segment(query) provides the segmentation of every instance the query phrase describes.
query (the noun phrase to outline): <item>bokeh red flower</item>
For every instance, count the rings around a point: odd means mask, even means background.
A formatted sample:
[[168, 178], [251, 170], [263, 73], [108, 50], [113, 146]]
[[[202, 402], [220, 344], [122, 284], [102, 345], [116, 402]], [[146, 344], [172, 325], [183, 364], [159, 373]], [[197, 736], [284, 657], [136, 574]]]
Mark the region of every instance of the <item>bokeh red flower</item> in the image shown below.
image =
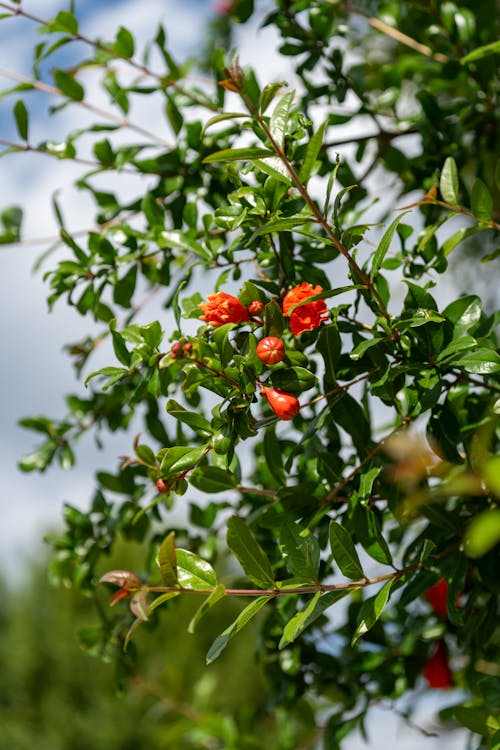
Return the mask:
[[208, 296], [208, 301], [199, 305], [203, 313], [200, 319], [209, 323], [215, 327], [219, 327], [227, 323], [240, 323], [249, 321], [250, 318], [247, 310], [238, 298], [224, 292], [218, 292]]
[[446, 689], [453, 687], [452, 671], [449, 666], [447, 648], [444, 640], [439, 640], [436, 645], [434, 651], [424, 666], [423, 671], [424, 676], [429, 686], [433, 688]]
[[447, 604], [448, 584], [445, 579], [440, 579], [437, 583], [425, 592], [424, 596], [429, 602], [434, 612], [439, 615], [444, 617], [447, 616]]
[[[297, 336], [303, 332], [313, 330], [321, 325], [322, 322], [328, 318], [328, 310], [324, 300], [318, 300], [307, 303], [307, 300], [323, 292], [323, 288], [318, 285], [314, 286], [307, 282], [302, 282], [301, 284], [291, 289], [285, 296], [283, 302], [283, 314], [290, 317], [290, 328], [293, 334]], [[297, 304], [297, 306], [290, 312], [288, 311]]]

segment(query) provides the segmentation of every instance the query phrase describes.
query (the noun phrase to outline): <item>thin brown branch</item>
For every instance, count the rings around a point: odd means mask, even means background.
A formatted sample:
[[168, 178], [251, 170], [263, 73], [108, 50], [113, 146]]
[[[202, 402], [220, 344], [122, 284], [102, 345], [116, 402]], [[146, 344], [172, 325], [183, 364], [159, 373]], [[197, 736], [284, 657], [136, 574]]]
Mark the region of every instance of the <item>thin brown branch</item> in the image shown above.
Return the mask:
[[417, 41], [411, 37], [386, 23], [380, 19], [372, 16], [365, 11], [346, 3], [343, 8], [349, 13], [363, 16], [371, 26], [385, 35], [423, 55], [443, 64], [449, 62], [449, 58], [445, 55], [441, 53], [435, 52], [428, 46]]
[[126, 173], [144, 176], [144, 174], [138, 170], [125, 167], [118, 168], [112, 165], [105, 165], [99, 162], [77, 156], [73, 156], [62, 159], [58, 154], [44, 148], [27, 143], [23, 144], [0, 138], [0, 144], [8, 148], [12, 148], [18, 151], [37, 153], [54, 158], [60, 161], [64, 160], [90, 167], [96, 169], [106, 171], [117, 171], [121, 173]]
[[119, 125], [124, 128], [130, 129], [151, 141], [166, 148], [172, 148], [170, 144], [162, 138], [141, 126], [134, 123], [96, 105], [90, 103], [85, 100], [76, 100], [68, 98], [61, 90], [56, 87], [34, 79], [29, 78], [5, 69], [0, 68], [0, 76], [29, 86], [37, 90], [50, 95], [60, 97], [106, 119]]
[[[73, 39], [89, 46], [100, 52], [104, 52], [108, 54], [113, 54], [114, 58], [121, 60], [143, 75], [155, 79], [165, 87], [169, 87], [184, 95], [195, 103], [200, 104], [210, 109], [215, 112], [220, 112], [219, 108], [214, 104], [210, 105], [207, 100], [197, 95], [196, 92], [191, 91], [178, 84], [176, 80], [167, 77], [148, 68], [144, 65], [131, 58], [120, 55], [111, 47], [91, 39], [84, 35], [77, 33], [72, 35]], [[43, 26], [50, 25], [50, 21], [24, 10], [21, 6], [12, 6], [10, 3], [0, 2], [0, 8], [4, 8], [14, 16], [21, 16], [38, 24]]]

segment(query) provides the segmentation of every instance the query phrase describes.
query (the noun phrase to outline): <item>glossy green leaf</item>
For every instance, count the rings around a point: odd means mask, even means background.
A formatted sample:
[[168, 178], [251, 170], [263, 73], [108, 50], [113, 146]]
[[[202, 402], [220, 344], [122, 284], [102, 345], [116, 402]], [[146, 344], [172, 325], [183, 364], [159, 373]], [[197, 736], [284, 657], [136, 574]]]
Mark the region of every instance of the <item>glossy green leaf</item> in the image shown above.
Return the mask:
[[307, 604], [301, 611], [297, 612], [285, 626], [283, 630], [283, 634], [278, 645], [280, 649], [293, 642], [300, 634], [304, 629], [308, 620], [315, 608], [321, 596], [321, 591], [317, 591], [311, 598]]
[[440, 188], [441, 194], [444, 200], [454, 206], [459, 205], [458, 195], [459, 191], [458, 173], [455, 160], [451, 157], [446, 158], [440, 177]]
[[236, 516], [232, 516], [228, 521], [227, 530], [227, 542], [231, 551], [238, 560], [249, 579], [259, 587], [262, 588], [274, 587], [274, 577], [271, 565], [266, 555], [249, 528], [242, 519]]
[[292, 642], [309, 626], [338, 601], [345, 597], [350, 592], [347, 590], [338, 590], [325, 593], [317, 592], [308, 603], [305, 608], [295, 614], [287, 624], [283, 630], [283, 634], [279, 643], [279, 648], [282, 649]]
[[287, 567], [293, 576], [306, 581], [313, 582], [317, 580], [320, 558], [320, 552], [319, 545], [316, 538], [313, 533], [303, 529], [302, 532], [298, 525], [285, 516], [280, 526], [280, 540], [282, 547], [282, 553]]
[[273, 372], [271, 376], [271, 381], [273, 386], [281, 390], [295, 394], [299, 394], [312, 388], [317, 384], [317, 379], [315, 375], [305, 368], [301, 367], [286, 367], [288, 368], [279, 369]]
[[334, 559], [344, 576], [353, 580], [360, 580], [364, 578], [364, 573], [350, 533], [341, 525], [335, 521], [331, 521], [329, 529], [329, 535], [331, 551]]
[[197, 463], [201, 460], [208, 450], [203, 446], [193, 448], [182, 446], [175, 446], [166, 449], [161, 465], [161, 473], [163, 478], [174, 476], [186, 472], [195, 467]]
[[492, 220], [493, 216], [493, 199], [488, 189], [483, 181], [476, 177], [472, 186], [471, 193], [471, 209], [476, 219], [480, 222], [488, 222]]
[[213, 432], [209, 421], [203, 416], [197, 412], [191, 411], [187, 409], [173, 399], [168, 399], [166, 406], [167, 413], [174, 417], [174, 418], [187, 425], [204, 437], [211, 435]]
[[192, 552], [182, 549], [176, 548], [177, 578], [180, 586], [185, 589], [200, 590], [214, 589], [217, 584], [217, 580], [215, 572], [210, 564]]
[[456, 361], [456, 365], [466, 370], [467, 372], [475, 374], [488, 374], [495, 373], [500, 371], [500, 357], [495, 350], [480, 347], [476, 350], [468, 353]]
[[223, 651], [229, 642], [249, 621], [255, 617], [258, 613], [273, 597], [267, 596], [260, 596], [248, 604], [233, 623], [217, 637], [211, 646], [207, 654], [206, 660], [207, 664], [213, 663]]
[[360, 611], [359, 620], [352, 641], [352, 646], [356, 643], [358, 639], [364, 635], [370, 630], [380, 617], [389, 600], [392, 587], [394, 583], [394, 579], [390, 579], [379, 591], [377, 594], [364, 601]]
[[378, 272], [388, 252], [391, 248], [391, 244], [399, 224], [408, 212], [404, 212], [395, 218], [388, 227], [381, 239], [373, 257], [371, 271], [371, 275], [375, 276]]
[[321, 124], [308, 143], [304, 159], [299, 172], [299, 178], [303, 185], [307, 183], [313, 172], [315, 164], [321, 150], [325, 134], [327, 124], [327, 120]]
[[231, 471], [220, 468], [216, 466], [202, 466], [197, 468], [190, 474], [189, 479], [190, 483], [198, 489], [208, 494], [217, 493], [233, 489], [237, 486], [237, 478]]
[[389, 546], [382, 532], [381, 525], [375, 511], [366, 506], [362, 503], [358, 503], [353, 509], [352, 518], [353, 528], [359, 542], [367, 554], [378, 562], [387, 565], [392, 565], [393, 561]]
[[178, 581], [177, 564], [175, 542], [175, 533], [171, 532], [163, 541], [160, 547], [157, 560], [163, 581], [166, 586], [178, 586]]
[[251, 147], [247, 148], [225, 149], [214, 153], [202, 159], [204, 163], [224, 162], [242, 160], [247, 161], [251, 161], [265, 157], [274, 156], [274, 152], [268, 149]]

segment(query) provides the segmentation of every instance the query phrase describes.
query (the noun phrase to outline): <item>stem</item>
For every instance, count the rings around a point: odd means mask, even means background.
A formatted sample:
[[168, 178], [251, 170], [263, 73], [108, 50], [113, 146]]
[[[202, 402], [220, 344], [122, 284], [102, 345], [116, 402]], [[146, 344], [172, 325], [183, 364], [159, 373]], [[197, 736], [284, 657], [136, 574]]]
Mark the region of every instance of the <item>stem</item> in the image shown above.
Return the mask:
[[[105, 110], [84, 100], [79, 101], [69, 98], [58, 88], [34, 79], [29, 78], [2, 68], [0, 68], [0, 76], [23, 84], [27, 84], [39, 91], [55, 96], [61, 97], [72, 103], [76, 104], [93, 113], [98, 115], [123, 127], [132, 130], [163, 147], [171, 148], [170, 144], [166, 141], [150, 131], [138, 125], [107, 110]], [[0, 7], [6, 6], [0, 2]]]
[[[100, 170], [126, 172], [131, 174], [140, 175], [144, 174], [137, 170], [125, 167], [119, 168], [112, 165], [104, 165], [99, 162], [75, 156], [67, 157], [71, 162], [80, 164]], [[29, 143], [21, 144], [4, 139], [0, 139], [0, 145], [20, 151], [37, 153], [57, 159], [61, 161], [61, 157], [57, 154], [45, 149], [33, 145]]]
[[[276, 597], [292, 595], [314, 594], [318, 592], [325, 593], [335, 591], [354, 590], [400, 577], [421, 567], [423, 563], [419, 562], [400, 570], [370, 578], [364, 578], [358, 581], [352, 581], [336, 584], [314, 584], [283, 589], [279, 588], [265, 589], [235, 589], [225, 588], [224, 595], [238, 597], [258, 597], [263, 596]], [[168, 593], [178, 591], [185, 593], [204, 595], [210, 595], [214, 589], [189, 589], [176, 586], [146, 586], [145, 591], [153, 593]]]
[[441, 53], [436, 53], [428, 46], [416, 41], [415, 39], [390, 26], [381, 20], [371, 16], [365, 11], [347, 3], [343, 6], [347, 12], [363, 16], [372, 27], [389, 37], [421, 54], [434, 60], [440, 63], [446, 63], [450, 60], [447, 56]]
[[323, 215], [301, 181], [295, 169], [287, 157], [282, 147], [275, 139], [266, 123], [243, 89], [239, 86], [239, 92], [246, 104], [250, 112], [264, 132], [276, 154], [287, 170], [293, 183], [318, 223], [323, 229], [333, 245], [346, 260], [355, 273], [372, 293], [377, 301], [381, 314], [389, 321], [390, 316], [380, 296], [373, 285], [373, 281], [368, 277], [336, 236], [327, 220]]

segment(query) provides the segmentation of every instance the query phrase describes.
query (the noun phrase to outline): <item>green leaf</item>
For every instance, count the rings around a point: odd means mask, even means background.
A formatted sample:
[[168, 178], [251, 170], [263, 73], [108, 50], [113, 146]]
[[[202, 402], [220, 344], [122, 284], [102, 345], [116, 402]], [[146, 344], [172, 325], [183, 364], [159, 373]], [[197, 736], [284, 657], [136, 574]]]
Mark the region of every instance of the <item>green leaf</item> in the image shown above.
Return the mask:
[[452, 157], [447, 157], [444, 164], [440, 177], [440, 189], [443, 199], [448, 203], [454, 206], [460, 205], [458, 196], [459, 188], [458, 175], [456, 163]]
[[394, 583], [395, 579], [390, 579], [380, 590], [376, 595], [364, 601], [360, 611], [359, 620], [357, 627], [352, 640], [352, 646], [356, 643], [358, 639], [368, 632], [380, 617], [389, 600], [391, 589]]
[[267, 108], [278, 92], [284, 87], [288, 85], [286, 81], [282, 81], [266, 85], [263, 89], [260, 97], [259, 108], [261, 114], [264, 114]]
[[158, 244], [162, 247], [173, 247], [192, 252], [203, 260], [207, 261], [211, 261], [211, 254], [201, 245], [185, 233], [172, 230], [173, 231], [162, 230], [157, 238]]
[[186, 472], [195, 467], [198, 462], [203, 458], [207, 451], [206, 447], [203, 446], [192, 448], [185, 446], [174, 446], [166, 449], [164, 457], [163, 457], [160, 470], [163, 478], [175, 476]]
[[296, 92], [291, 91], [283, 95], [276, 105], [271, 116], [269, 128], [274, 140], [279, 146], [283, 147], [286, 133], [290, 110]]
[[133, 295], [136, 287], [137, 279], [137, 273], [138, 269], [136, 264], [134, 262], [122, 278], [118, 279], [113, 290], [113, 298], [114, 302], [124, 308], [130, 308]]
[[115, 53], [124, 58], [130, 58], [134, 55], [135, 47], [133, 36], [129, 30], [123, 27], [120, 27], [116, 35], [113, 47]]
[[279, 644], [279, 649], [283, 648], [294, 640], [308, 627], [335, 603], [343, 598], [350, 593], [349, 590], [338, 590], [322, 594], [319, 591], [302, 611], [296, 613], [285, 627], [282, 637]]
[[395, 218], [385, 232], [374, 254], [371, 269], [371, 275], [375, 276], [381, 267], [386, 255], [390, 248], [392, 240], [399, 224], [404, 217], [408, 212], [408, 210]]
[[299, 172], [299, 178], [302, 183], [306, 184], [312, 173], [323, 142], [327, 124], [327, 120], [320, 125], [318, 129], [311, 138], [308, 144], [302, 165]]
[[324, 382], [326, 390], [336, 383], [336, 366], [338, 362], [342, 348], [342, 344], [339, 332], [335, 325], [329, 325], [323, 327], [320, 332], [317, 343], [317, 348], [323, 359], [325, 367]]
[[480, 46], [463, 57], [461, 58], [460, 62], [466, 65], [493, 54], [500, 54], [500, 41], [495, 41], [488, 44]]
[[189, 480], [192, 485], [203, 492], [211, 494], [221, 492], [235, 488], [238, 482], [236, 476], [230, 471], [214, 466], [203, 466], [195, 469], [190, 475]]
[[285, 515], [280, 527], [280, 540], [282, 547], [282, 553], [286, 564], [292, 575], [300, 579], [310, 582], [315, 582], [317, 579], [320, 560], [320, 551], [318, 543], [314, 535], [307, 530], [300, 530], [300, 527]]
[[306, 606], [300, 611], [296, 613], [286, 625], [279, 643], [279, 649], [283, 648], [287, 645], [293, 642], [304, 629], [320, 598], [322, 592], [318, 591], [310, 600]]
[[[390, 550], [386, 541], [380, 530], [380, 525], [376, 513], [364, 504], [360, 502], [353, 508], [352, 521], [354, 531], [359, 542], [370, 557], [383, 564], [392, 565], [392, 556]], [[375, 467], [379, 472], [382, 467]]]
[[342, 525], [332, 520], [330, 524], [329, 531], [330, 546], [332, 551], [333, 558], [339, 567], [343, 575], [353, 580], [362, 580], [365, 576], [360, 561], [350, 534]]
[[239, 561], [243, 569], [250, 580], [261, 588], [274, 587], [274, 577], [271, 565], [266, 555], [261, 547], [256, 540], [249, 528], [241, 518], [234, 516], [228, 520], [227, 535], [227, 542], [231, 551]]
[[470, 373], [477, 374], [488, 374], [495, 373], [500, 371], [500, 357], [495, 350], [480, 347], [476, 350], [468, 353], [455, 362], [455, 365], [461, 367]]
[[225, 586], [221, 583], [219, 583], [208, 597], [203, 602], [194, 615], [191, 620], [188, 627], [188, 631], [191, 635], [194, 633], [197, 626], [200, 621], [213, 606], [225, 596]]
[[177, 576], [179, 584], [185, 589], [196, 590], [214, 589], [217, 584], [217, 580], [215, 572], [210, 564], [192, 552], [182, 549], [176, 549]]
[[28, 139], [29, 117], [27, 109], [23, 101], [19, 99], [15, 104], [13, 110], [14, 115], [18, 132], [22, 140], [27, 141]]
[[471, 191], [471, 209], [476, 219], [480, 222], [488, 222], [492, 220], [493, 210], [493, 199], [488, 189], [482, 180], [476, 178], [473, 183]]
[[177, 586], [178, 584], [177, 566], [175, 542], [175, 533], [171, 532], [164, 540], [160, 547], [157, 560], [163, 581], [168, 586]]
[[276, 370], [272, 374], [271, 379], [273, 386], [281, 390], [295, 394], [299, 394], [312, 388], [317, 384], [317, 380], [316, 376], [304, 367], [289, 367]]
[[211, 646], [207, 654], [206, 661], [209, 664], [216, 660], [225, 648], [229, 642], [250, 620], [258, 614], [258, 613], [272, 597], [268, 596], [260, 596], [249, 604], [245, 608], [239, 615], [236, 620], [217, 637]]
[[468, 557], [473, 558], [478, 558], [482, 557], [500, 542], [500, 510], [497, 509], [493, 510], [488, 510], [475, 517], [467, 529], [464, 542], [464, 550]]
[[53, 74], [55, 83], [58, 89], [66, 96], [70, 99], [76, 101], [83, 101], [85, 93], [83, 88], [79, 82], [71, 75], [61, 69], [56, 69]]
[[166, 412], [181, 422], [186, 424], [199, 434], [205, 437], [211, 435], [213, 432], [209, 421], [200, 414], [187, 409], [173, 399], [168, 399], [166, 406]]
[[246, 160], [252, 161], [260, 158], [274, 156], [274, 151], [267, 149], [252, 147], [247, 148], [225, 149], [213, 153], [203, 159], [203, 163], [225, 162], [229, 161]]

